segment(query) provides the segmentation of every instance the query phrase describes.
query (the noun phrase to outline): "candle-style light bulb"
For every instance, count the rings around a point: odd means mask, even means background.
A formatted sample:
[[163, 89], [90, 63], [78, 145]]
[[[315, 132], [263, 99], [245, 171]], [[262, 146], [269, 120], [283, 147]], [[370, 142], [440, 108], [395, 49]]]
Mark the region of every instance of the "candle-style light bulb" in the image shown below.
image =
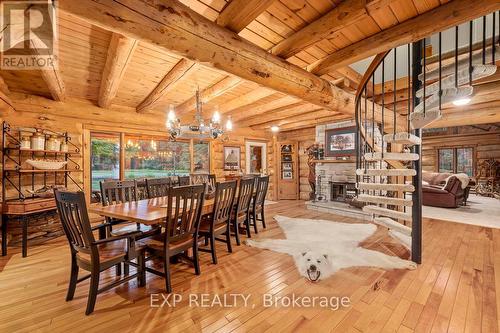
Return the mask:
[[226, 122], [226, 125], [225, 126], [227, 131], [231, 131], [233, 128], [233, 124], [230, 116], [229, 116]]
[[212, 117], [212, 123], [217, 124], [219, 124], [221, 119], [220, 113], [219, 112], [217, 107]]

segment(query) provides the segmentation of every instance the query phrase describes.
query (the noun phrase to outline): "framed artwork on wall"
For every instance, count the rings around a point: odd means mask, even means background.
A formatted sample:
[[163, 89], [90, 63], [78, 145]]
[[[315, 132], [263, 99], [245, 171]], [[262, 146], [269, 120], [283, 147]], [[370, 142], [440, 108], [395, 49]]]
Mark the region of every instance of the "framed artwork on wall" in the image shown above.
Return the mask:
[[241, 147], [233, 146], [224, 146], [224, 151], [223, 149], [224, 157], [224, 170], [227, 171], [237, 171], [241, 169]]
[[339, 128], [325, 130], [325, 157], [345, 157], [354, 156], [356, 153], [355, 147], [356, 127], [354, 126]]

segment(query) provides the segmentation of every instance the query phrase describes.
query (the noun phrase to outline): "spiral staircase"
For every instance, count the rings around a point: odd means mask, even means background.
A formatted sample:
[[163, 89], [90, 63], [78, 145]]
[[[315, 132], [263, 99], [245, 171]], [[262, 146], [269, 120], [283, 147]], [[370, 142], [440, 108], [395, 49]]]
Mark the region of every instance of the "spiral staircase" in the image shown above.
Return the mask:
[[[449, 103], [471, 97], [474, 92], [474, 83], [497, 72], [496, 59], [500, 59], [500, 24], [497, 25], [496, 18], [500, 18], [500, 12], [491, 14], [455, 28], [454, 32], [455, 42], [454, 49], [443, 52], [442, 33], [432, 36], [432, 40], [437, 41], [437, 53], [430, 56], [428, 39], [387, 51], [376, 56], [368, 68], [359, 86], [356, 96], [357, 149], [357, 163], [356, 178], [358, 194], [357, 200], [365, 204], [363, 210], [373, 215], [373, 223], [386, 227], [390, 235], [409, 249], [414, 262], [421, 263], [422, 257], [422, 235], [421, 144], [422, 128], [431, 124], [442, 117], [443, 106]], [[482, 27], [482, 40], [478, 41], [473, 39], [474, 29], [478, 26]], [[468, 35], [468, 45], [460, 47], [459, 40], [463, 40]], [[393, 83], [393, 90], [385, 93], [387, 82]], [[407, 100], [401, 101], [400, 95], [405, 95]], [[376, 94], [376, 84], [381, 90]], [[387, 81], [386, 77], [392, 73], [392, 77]], [[405, 86], [398, 91], [397, 86]], [[488, 38], [487, 27], [490, 33]]]

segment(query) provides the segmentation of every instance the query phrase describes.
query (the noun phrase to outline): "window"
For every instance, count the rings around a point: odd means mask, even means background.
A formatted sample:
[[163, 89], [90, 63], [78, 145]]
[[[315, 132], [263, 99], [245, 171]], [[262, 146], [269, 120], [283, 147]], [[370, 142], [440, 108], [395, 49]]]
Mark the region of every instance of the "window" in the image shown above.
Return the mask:
[[209, 160], [209, 142], [195, 142], [193, 145], [193, 171], [196, 173], [210, 173]]
[[474, 151], [472, 147], [466, 147], [462, 148], [444, 148], [438, 149], [438, 172], [455, 173], [464, 173], [472, 177], [474, 172], [473, 164], [474, 156]]
[[91, 132], [91, 164], [90, 168], [92, 190], [99, 190], [99, 182], [108, 179], [160, 178], [175, 175], [188, 175], [193, 172], [210, 173], [209, 143], [205, 141], [193, 140], [179, 140], [173, 143], [165, 137], [154, 137], [137, 134]]
[[125, 141], [125, 179], [146, 178], [154, 178], [165, 177], [175, 175], [186, 175], [190, 173], [190, 163], [189, 142], [171, 142], [165, 139], [132, 137], [127, 135]]
[[120, 134], [92, 133], [91, 136], [91, 184], [92, 190], [100, 190], [99, 182], [108, 179], [119, 179], [120, 177], [119, 167], [120, 153]]

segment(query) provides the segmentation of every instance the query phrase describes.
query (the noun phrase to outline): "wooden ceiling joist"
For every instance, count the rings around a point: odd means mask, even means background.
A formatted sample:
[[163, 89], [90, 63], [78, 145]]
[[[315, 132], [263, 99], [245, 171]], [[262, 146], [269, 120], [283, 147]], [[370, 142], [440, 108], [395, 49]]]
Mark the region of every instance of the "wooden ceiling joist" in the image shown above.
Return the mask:
[[286, 59], [293, 56], [320, 41], [331, 36], [338, 31], [356, 22], [367, 15], [366, 6], [366, 0], [355, 0], [351, 1], [344, 1], [329, 12], [282, 41], [276, 45], [271, 49], [271, 53]]
[[265, 114], [255, 115], [252, 114], [248, 117], [238, 122], [239, 126], [253, 126], [260, 125], [265, 123], [278, 122], [279, 120], [319, 110], [324, 110], [317, 106], [312, 104], [301, 102], [297, 103], [268, 111]]
[[307, 67], [309, 71], [318, 75], [322, 75], [331, 71], [364, 59], [374, 54], [389, 50], [398, 46], [420, 40], [433, 34], [455, 26], [462, 23], [490, 13], [500, 8], [498, 0], [452, 0], [447, 3], [430, 11], [368, 37], [330, 54]]
[[434, 128], [458, 126], [483, 124], [500, 122], [500, 103], [497, 101], [492, 103], [477, 104], [466, 107], [457, 108], [443, 111], [443, 115], [442, 118], [433, 122], [425, 128]]
[[[325, 117], [331, 117], [336, 115], [331, 113], [333, 112], [322, 109], [298, 115], [295, 115], [278, 120], [275, 120], [260, 124], [251, 126], [252, 129], [259, 130], [263, 130], [268, 129], [272, 126], [278, 126], [280, 127], [292, 123], [298, 123], [298, 122], [314, 120]], [[342, 117], [346, 117], [343, 114]]]
[[105, 65], [101, 81], [98, 102], [99, 107], [109, 108], [118, 91], [119, 86], [122, 80], [128, 65], [130, 62], [135, 49], [138, 43], [137, 40], [129, 38], [117, 33], [113, 33], [111, 39], [109, 46]]
[[270, 6], [275, 0], [231, 0], [224, 8], [217, 18], [216, 23], [223, 27], [225, 27], [234, 32], [238, 33], [242, 30]]
[[[241, 83], [241, 79], [237, 77], [233, 76], [228, 76], [209, 87], [201, 91], [200, 94], [201, 101], [205, 104], [217, 97], [234, 88]], [[196, 95], [193, 96], [176, 107], [176, 111], [177, 115], [181, 116], [193, 110], [195, 110], [196, 106]]]
[[181, 79], [194, 67], [195, 63], [189, 60], [182, 58], [163, 78], [157, 86], [153, 90], [136, 108], [137, 112], [146, 112], [152, 110], [161, 100], [168, 92], [172, 90]]
[[300, 102], [300, 100], [294, 97], [290, 96], [284, 96], [269, 102], [262, 105], [256, 106], [249, 105], [243, 109], [238, 109], [233, 111], [229, 113], [235, 121], [239, 122], [251, 115], [252, 117], [261, 116], [265, 114], [271, 114], [275, 110], [281, 108], [290, 108], [290, 106]]
[[[120, 1], [104, 0], [88, 2], [77, 0], [66, 0], [59, 3], [60, 10], [83, 18], [97, 26], [123, 34], [135, 39], [149, 43], [205, 65], [209, 65], [241, 78], [295, 97], [327, 109], [344, 113], [351, 116], [355, 113], [354, 95], [335, 87], [332, 83], [289, 63], [284, 60], [245, 40], [233, 32], [218, 25], [175, 0], [164, 0], [159, 4], [144, 0], [126, 0]], [[377, 105], [375, 115], [376, 120], [381, 120], [381, 110]], [[405, 126], [405, 119], [398, 120], [398, 125]], [[387, 121], [391, 120], [388, 114]]]
[[314, 126], [332, 122], [345, 120], [348, 119], [352, 119], [347, 116], [342, 114], [338, 114], [336, 115], [332, 115], [330, 116], [317, 118], [305, 121], [294, 122], [286, 124], [282, 126], [280, 126], [280, 130], [283, 131], [287, 131], [299, 129], [302, 129], [310, 127], [314, 127]]
[[241, 96], [236, 97], [218, 106], [221, 114], [225, 114], [235, 110], [252, 104], [262, 99], [272, 95], [276, 93], [276, 92], [270, 89], [263, 87], [258, 87], [257, 89], [253, 90], [248, 93]]

